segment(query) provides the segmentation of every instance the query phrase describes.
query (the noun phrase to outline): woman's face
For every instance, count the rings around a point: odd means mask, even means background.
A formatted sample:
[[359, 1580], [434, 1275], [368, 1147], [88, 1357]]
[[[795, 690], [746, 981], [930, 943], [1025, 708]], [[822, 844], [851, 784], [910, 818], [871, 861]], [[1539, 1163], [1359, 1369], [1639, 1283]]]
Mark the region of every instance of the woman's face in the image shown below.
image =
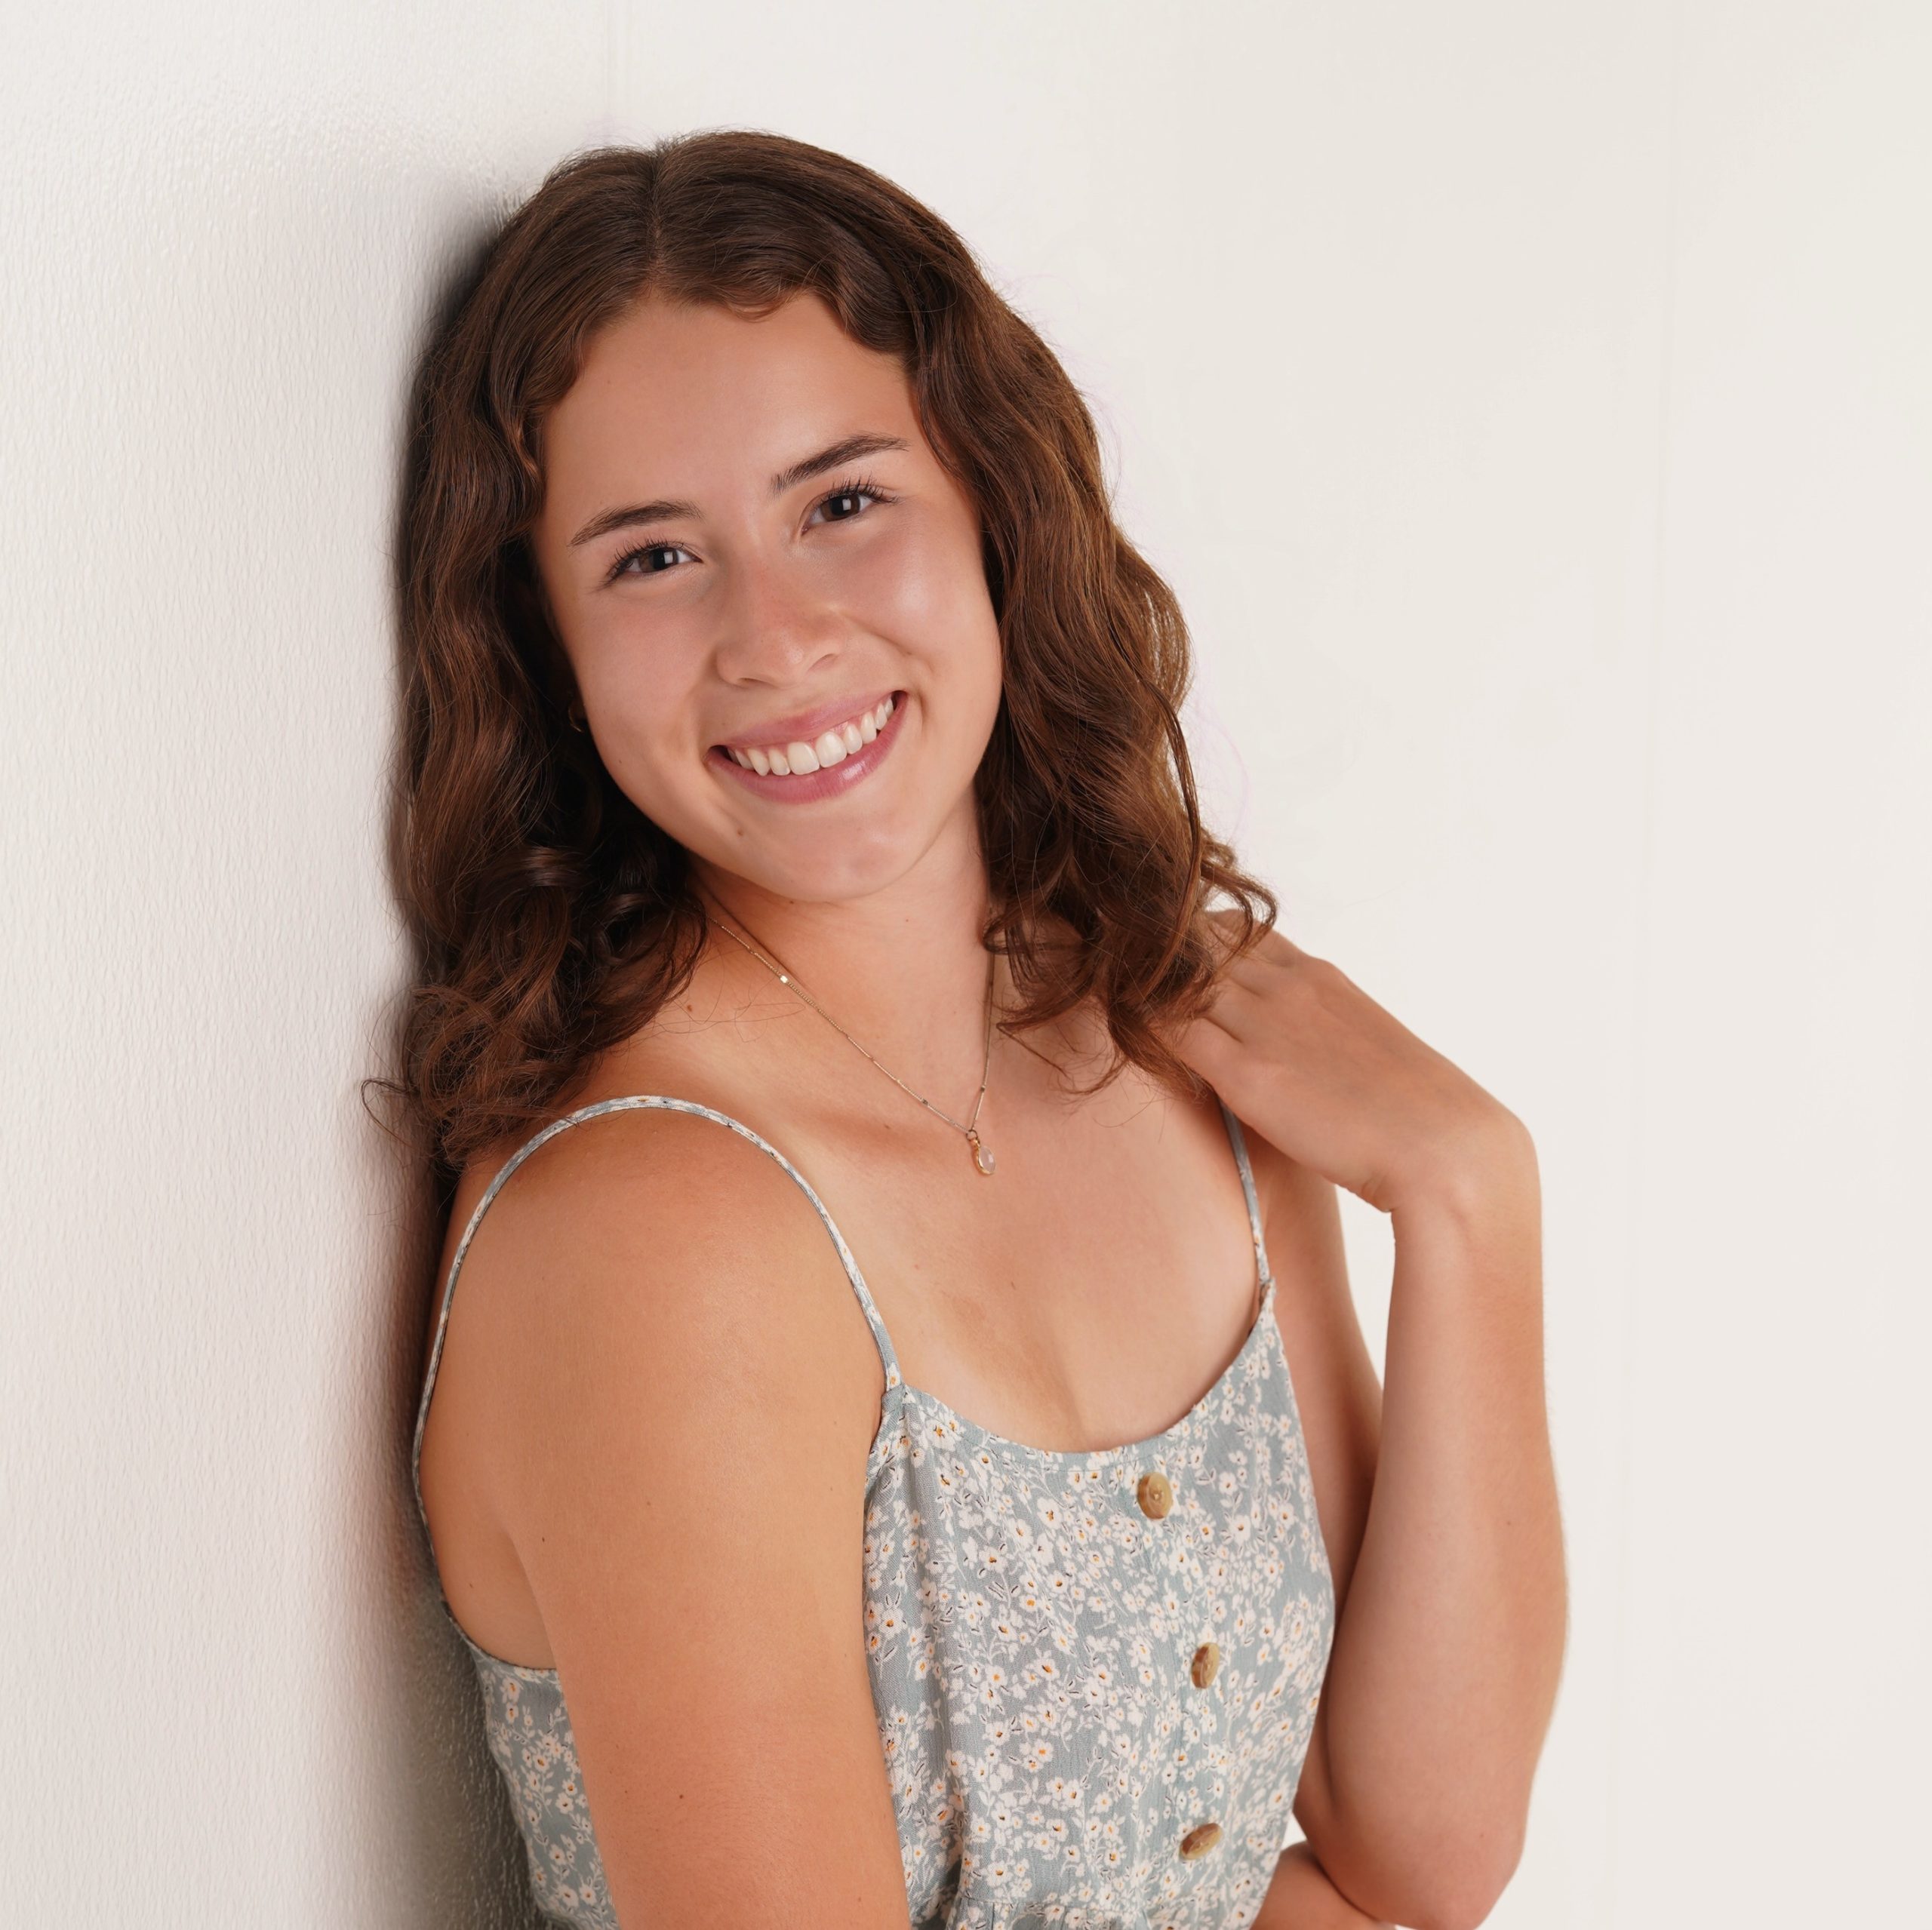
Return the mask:
[[[674, 306], [648, 297], [593, 338], [577, 380], [545, 423], [545, 504], [533, 535], [541, 580], [601, 757], [623, 791], [698, 862], [793, 900], [854, 899], [892, 884], [943, 842], [977, 837], [971, 784], [995, 721], [1001, 688], [1001, 652], [974, 507], [923, 438], [899, 363], [853, 343], [819, 297], [806, 295], [754, 321], [713, 306]], [[757, 747], [769, 770], [743, 768], [724, 746]], [[867, 735], [888, 697], [894, 708], [875, 742]]]

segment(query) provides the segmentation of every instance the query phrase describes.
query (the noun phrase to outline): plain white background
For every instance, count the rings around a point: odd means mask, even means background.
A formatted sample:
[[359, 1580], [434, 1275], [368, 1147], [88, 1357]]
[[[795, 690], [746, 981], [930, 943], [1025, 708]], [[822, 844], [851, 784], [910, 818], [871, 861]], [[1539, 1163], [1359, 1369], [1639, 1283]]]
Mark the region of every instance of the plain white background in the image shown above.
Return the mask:
[[[707, 125], [764, 126], [853, 153], [934, 204], [1060, 352], [1100, 417], [1124, 523], [1181, 592], [1200, 655], [1192, 724], [1211, 815], [1281, 893], [1290, 934], [1334, 960], [1531, 1123], [1546, 1179], [1549, 1394], [1574, 1588], [1571, 1651], [1521, 1870], [1492, 1922], [1543, 1930], [1927, 1920], [1918, 1845], [1927, 1807], [1927, 1086], [1932, 1068], [1932, 14], [1910, 0], [1156, 7], [1143, 0], [822, 8], [605, 0], [249, 7], [119, 3], [14, 14], [0, 129], [0, 502], [6, 563], [0, 850], [6, 1290], [0, 1302], [0, 1827], [11, 1915], [118, 1926], [506, 1925], [515, 1865], [460, 1652], [429, 1613], [405, 1472], [427, 1264], [420, 1205], [358, 1105], [404, 970], [380, 862], [395, 662], [386, 579], [401, 390], [434, 291], [491, 221], [570, 150]], [[1349, 1203], [1363, 1317], [1379, 1349], [1389, 1273], [1385, 1224]]]

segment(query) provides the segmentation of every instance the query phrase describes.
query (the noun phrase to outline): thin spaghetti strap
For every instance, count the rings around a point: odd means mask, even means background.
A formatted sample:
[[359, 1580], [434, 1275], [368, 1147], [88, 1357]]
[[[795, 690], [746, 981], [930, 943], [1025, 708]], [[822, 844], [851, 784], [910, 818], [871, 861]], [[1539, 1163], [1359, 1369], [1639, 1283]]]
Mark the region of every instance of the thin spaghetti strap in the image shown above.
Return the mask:
[[1217, 1097], [1232, 1145], [1244, 1194], [1260, 1284], [1263, 1294], [1273, 1281], [1266, 1254], [1261, 1215], [1244, 1135], [1237, 1117], [1217, 1094]]
[[419, 1403], [411, 1448], [411, 1476], [418, 1511], [426, 1523], [420, 1478], [421, 1447], [457, 1280], [472, 1238], [488, 1208], [509, 1177], [523, 1162], [555, 1135], [591, 1118], [619, 1110], [663, 1108], [691, 1112], [718, 1122], [760, 1148], [786, 1172], [808, 1197], [829, 1234], [879, 1351], [886, 1380], [885, 1407], [890, 1412], [903, 1381], [889, 1335], [850, 1247], [818, 1194], [787, 1157], [749, 1126], [728, 1115], [695, 1102], [654, 1093], [613, 1098], [585, 1106], [552, 1122], [518, 1148], [494, 1176], [471, 1214], [451, 1262], [444, 1286]]

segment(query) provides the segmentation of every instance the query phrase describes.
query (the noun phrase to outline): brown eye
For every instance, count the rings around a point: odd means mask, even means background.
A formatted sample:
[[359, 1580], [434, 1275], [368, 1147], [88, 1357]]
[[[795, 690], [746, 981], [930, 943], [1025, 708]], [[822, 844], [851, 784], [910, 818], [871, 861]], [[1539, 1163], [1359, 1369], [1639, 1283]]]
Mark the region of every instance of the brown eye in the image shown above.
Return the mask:
[[820, 499], [816, 509], [824, 512], [840, 505], [836, 512], [828, 515], [826, 521], [841, 521], [857, 520], [867, 512], [859, 506], [861, 503], [877, 504], [894, 500], [891, 494], [861, 479], [852, 479]]
[[[644, 575], [665, 573], [668, 566], [661, 566], [651, 560], [663, 556], [688, 554], [678, 546], [666, 544], [652, 544], [638, 546], [620, 557], [612, 568], [607, 580], [614, 580], [624, 574]], [[632, 568], [633, 564], [642, 564], [641, 567]]]

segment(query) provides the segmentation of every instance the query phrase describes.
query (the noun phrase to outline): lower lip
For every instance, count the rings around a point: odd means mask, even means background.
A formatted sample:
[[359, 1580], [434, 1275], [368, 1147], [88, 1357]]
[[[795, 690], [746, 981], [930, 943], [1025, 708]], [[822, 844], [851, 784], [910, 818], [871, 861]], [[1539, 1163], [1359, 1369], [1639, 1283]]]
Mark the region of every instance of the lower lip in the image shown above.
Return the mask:
[[713, 746], [706, 754], [710, 761], [755, 794], [776, 802], [803, 804], [840, 795], [864, 780], [881, 764], [896, 739], [906, 707], [906, 693], [894, 691], [893, 711], [873, 739], [835, 764], [803, 776], [763, 775], [737, 764], [722, 747]]

